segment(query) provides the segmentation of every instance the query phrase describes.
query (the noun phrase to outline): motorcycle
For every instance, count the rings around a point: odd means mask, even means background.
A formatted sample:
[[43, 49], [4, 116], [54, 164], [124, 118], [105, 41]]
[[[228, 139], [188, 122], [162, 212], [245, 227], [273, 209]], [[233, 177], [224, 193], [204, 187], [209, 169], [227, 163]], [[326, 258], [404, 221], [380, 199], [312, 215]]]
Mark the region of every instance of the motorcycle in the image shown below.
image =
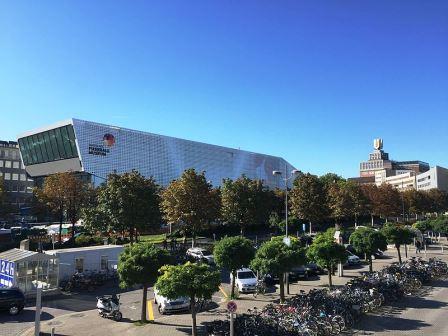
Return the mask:
[[96, 297], [97, 301], [97, 309], [100, 316], [104, 318], [110, 318], [116, 321], [120, 321], [122, 318], [122, 314], [120, 311], [120, 303], [119, 301], [120, 297], [116, 295], [103, 295], [105, 296]]

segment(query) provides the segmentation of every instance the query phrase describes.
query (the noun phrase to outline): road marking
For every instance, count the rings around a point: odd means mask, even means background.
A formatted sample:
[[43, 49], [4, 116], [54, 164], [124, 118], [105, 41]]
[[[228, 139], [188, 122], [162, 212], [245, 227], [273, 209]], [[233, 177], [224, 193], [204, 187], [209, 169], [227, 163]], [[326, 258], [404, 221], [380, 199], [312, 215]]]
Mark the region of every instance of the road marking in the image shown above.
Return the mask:
[[221, 292], [225, 297], [226, 298], [228, 298], [228, 294], [226, 293], [222, 287], [223, 286], [219, 286], [219, 289]]
[[153, 308], [153, 304], [152, 304], [154, 300], [150, 299], [152, 300], [147, 300], [148, 319], [151, 321], [154, 321], [154, 315]]

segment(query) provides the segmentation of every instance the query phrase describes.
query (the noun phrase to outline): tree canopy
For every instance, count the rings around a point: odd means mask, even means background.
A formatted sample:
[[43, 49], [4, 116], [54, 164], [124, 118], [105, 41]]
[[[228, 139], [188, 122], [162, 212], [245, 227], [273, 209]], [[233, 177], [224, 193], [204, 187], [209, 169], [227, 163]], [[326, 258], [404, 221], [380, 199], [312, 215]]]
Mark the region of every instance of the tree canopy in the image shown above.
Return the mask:
[[234, 299], [235, 293], [234, 294], [236, 270], [244, 267], [248, 267], [255, 254], [255, 248], [250, 240], [237, 235], [236, 237], [225, 237], [216, 243], [213, 251], [215, 263], [220, 267], [228, 270], [232, 273], [231, 296]]
[[161, 295], [173, 300], [182, 297], [189, 297], [191, 302], [192, 326], [192, 332], [193, 336], [197, 336], [196, 317], [196, 307], [195, 303], [197, 300], [210, 299], [215, 292], [219, 289], [221, 282], [220, 272], [212, 269], [209, 265], [201, 263], [193, 263], [187, 262], [186, 264], [174, 266], [165, 266], [160, 269], [162, 275], [159, 277], [155, 286]]
[[404, 244], [409, 244], [413, 241], [414, 233], [411, 229], [405, 226], [399, 224], [393, 223], [386, 223], [381, 230], [385, 236], [389, 244], [394, 244], [396, 248], [398, 253], [399, 263], [401, 264], [402, 260], [401, 257], [400, 246]]
[[204, 172], [199, 174], [193, 169], [187, 169], [179, 179], [172, 181], [166, 189], [162, 193], [162, 198], [161, 207], [163, 211], [165, 220], [170, 224], [179, 225], [181, 229], [192, 233], [194, 243], [197, 233], [211, 222], [218, 218], [220, 199], [218, 190], [213, 189], [211, 185], [206, 180]]
[[251, 263], [252, 268], [264, 274], [269, 274], [278, 276], [280, 280], [280, 299], [282, 303], [284, 300], [284, 287], [283, 274], [289, 271], [292, 267], [304, 264], [306, 261], [305, 252], [301, 245], [299, 240], [293, 237], [290, 237], [291, 246], [287, 246], [283, 241], [283, 237], [273, 237], [272, 240], [263, 243], [256, 253], [254, 258]]
[[335, 242], [331, 234], [327, 233], [318, 234], [312, 243], [309, 247], [307, 251], [307, 257], [315, 262], [320, 266], [328, 270], [329, 282], [329, 286], [332, 287], [332, 275], [333, 271], [338, 263], [344, 263], [347, 259], [347, 253], [344, 246]]
[[[158, 228], [161, 222], [161, 215], [159, 206], [160, 202], [159, 192], [160, 188], [156, 183], [152, 177], [146, 178], [136, 171], [120, 174], [109, 174], [106, 184], [101, 187], [98, 192], [98, 209], [87, 215], [95, 216], [102, 220], [105, 215], [114, 230], [121, 232], [129, 232], [131, 245], [134, 241], [136, 230], [149, 230], [152, 228]], [[104, 226], [104, 221], [100, 220], [100, 226]]]
[[138, 284], [143, 284], [143, 292], [141, 316], [142, 322], [146, 321], [146, 312], [147, 290], [150, 285], [156, 281], [158, 274], [158, 270], [163, 266], [172, 262], [171, 256], [169, 254], [166, 250], [159, 249], [150, 243], [143, 242], [141, 243], [127, 246], [119, 256], [118, 267], [118, 272], [120, 283], [120, 287], [125, 288]]
[[369, 269], [372, 273], [373, 269], [372, 260], [372, 255], [379, 250], [384, 251], [387, 249], [387, 243], [386, 238], [382, 232], [370, 228], [358, 227], [350, 236], [350, 243], [352, 244], [356, 251], [365, 254], [369, 262]]
[[291, 213], [298, 218], [310, 222], [318, 222], [324, 219], [328, 213], [325, 190], [323, 184], [317, 176], [308, 173], [306, 174], [301, 173], [294, 181], [290, 199], [291, 209]]

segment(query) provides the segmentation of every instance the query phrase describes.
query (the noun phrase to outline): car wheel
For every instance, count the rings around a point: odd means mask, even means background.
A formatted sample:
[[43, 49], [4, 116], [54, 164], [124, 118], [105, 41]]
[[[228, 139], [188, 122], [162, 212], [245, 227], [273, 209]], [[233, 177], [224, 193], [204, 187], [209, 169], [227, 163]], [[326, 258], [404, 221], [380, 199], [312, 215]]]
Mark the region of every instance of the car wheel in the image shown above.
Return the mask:
[[16, 305], [14, 305], [10, 307], [9, 310], [9, 314], [13, 316], [18, 314], [20, 312], [20, 308]]
[[165, 313], [160, 304], [158, 307], [158, 312], [162, 315], [166, 314]]
[[119, 321], [122, 319], [122, 313], [118, 311], [114, 314], [114, 320], [118, 322]]

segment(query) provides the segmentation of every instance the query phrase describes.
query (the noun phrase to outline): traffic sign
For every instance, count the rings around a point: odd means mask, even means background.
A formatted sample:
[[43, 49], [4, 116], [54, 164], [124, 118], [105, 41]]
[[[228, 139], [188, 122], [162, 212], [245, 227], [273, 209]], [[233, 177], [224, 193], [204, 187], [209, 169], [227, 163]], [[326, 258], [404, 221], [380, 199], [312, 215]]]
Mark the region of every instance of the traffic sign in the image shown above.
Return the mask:
[[235, 301], [229, 301], [227, 304], [227, 310], [231, 313], [232, 313], [236, 312], [237, 308], [237, 305]]

